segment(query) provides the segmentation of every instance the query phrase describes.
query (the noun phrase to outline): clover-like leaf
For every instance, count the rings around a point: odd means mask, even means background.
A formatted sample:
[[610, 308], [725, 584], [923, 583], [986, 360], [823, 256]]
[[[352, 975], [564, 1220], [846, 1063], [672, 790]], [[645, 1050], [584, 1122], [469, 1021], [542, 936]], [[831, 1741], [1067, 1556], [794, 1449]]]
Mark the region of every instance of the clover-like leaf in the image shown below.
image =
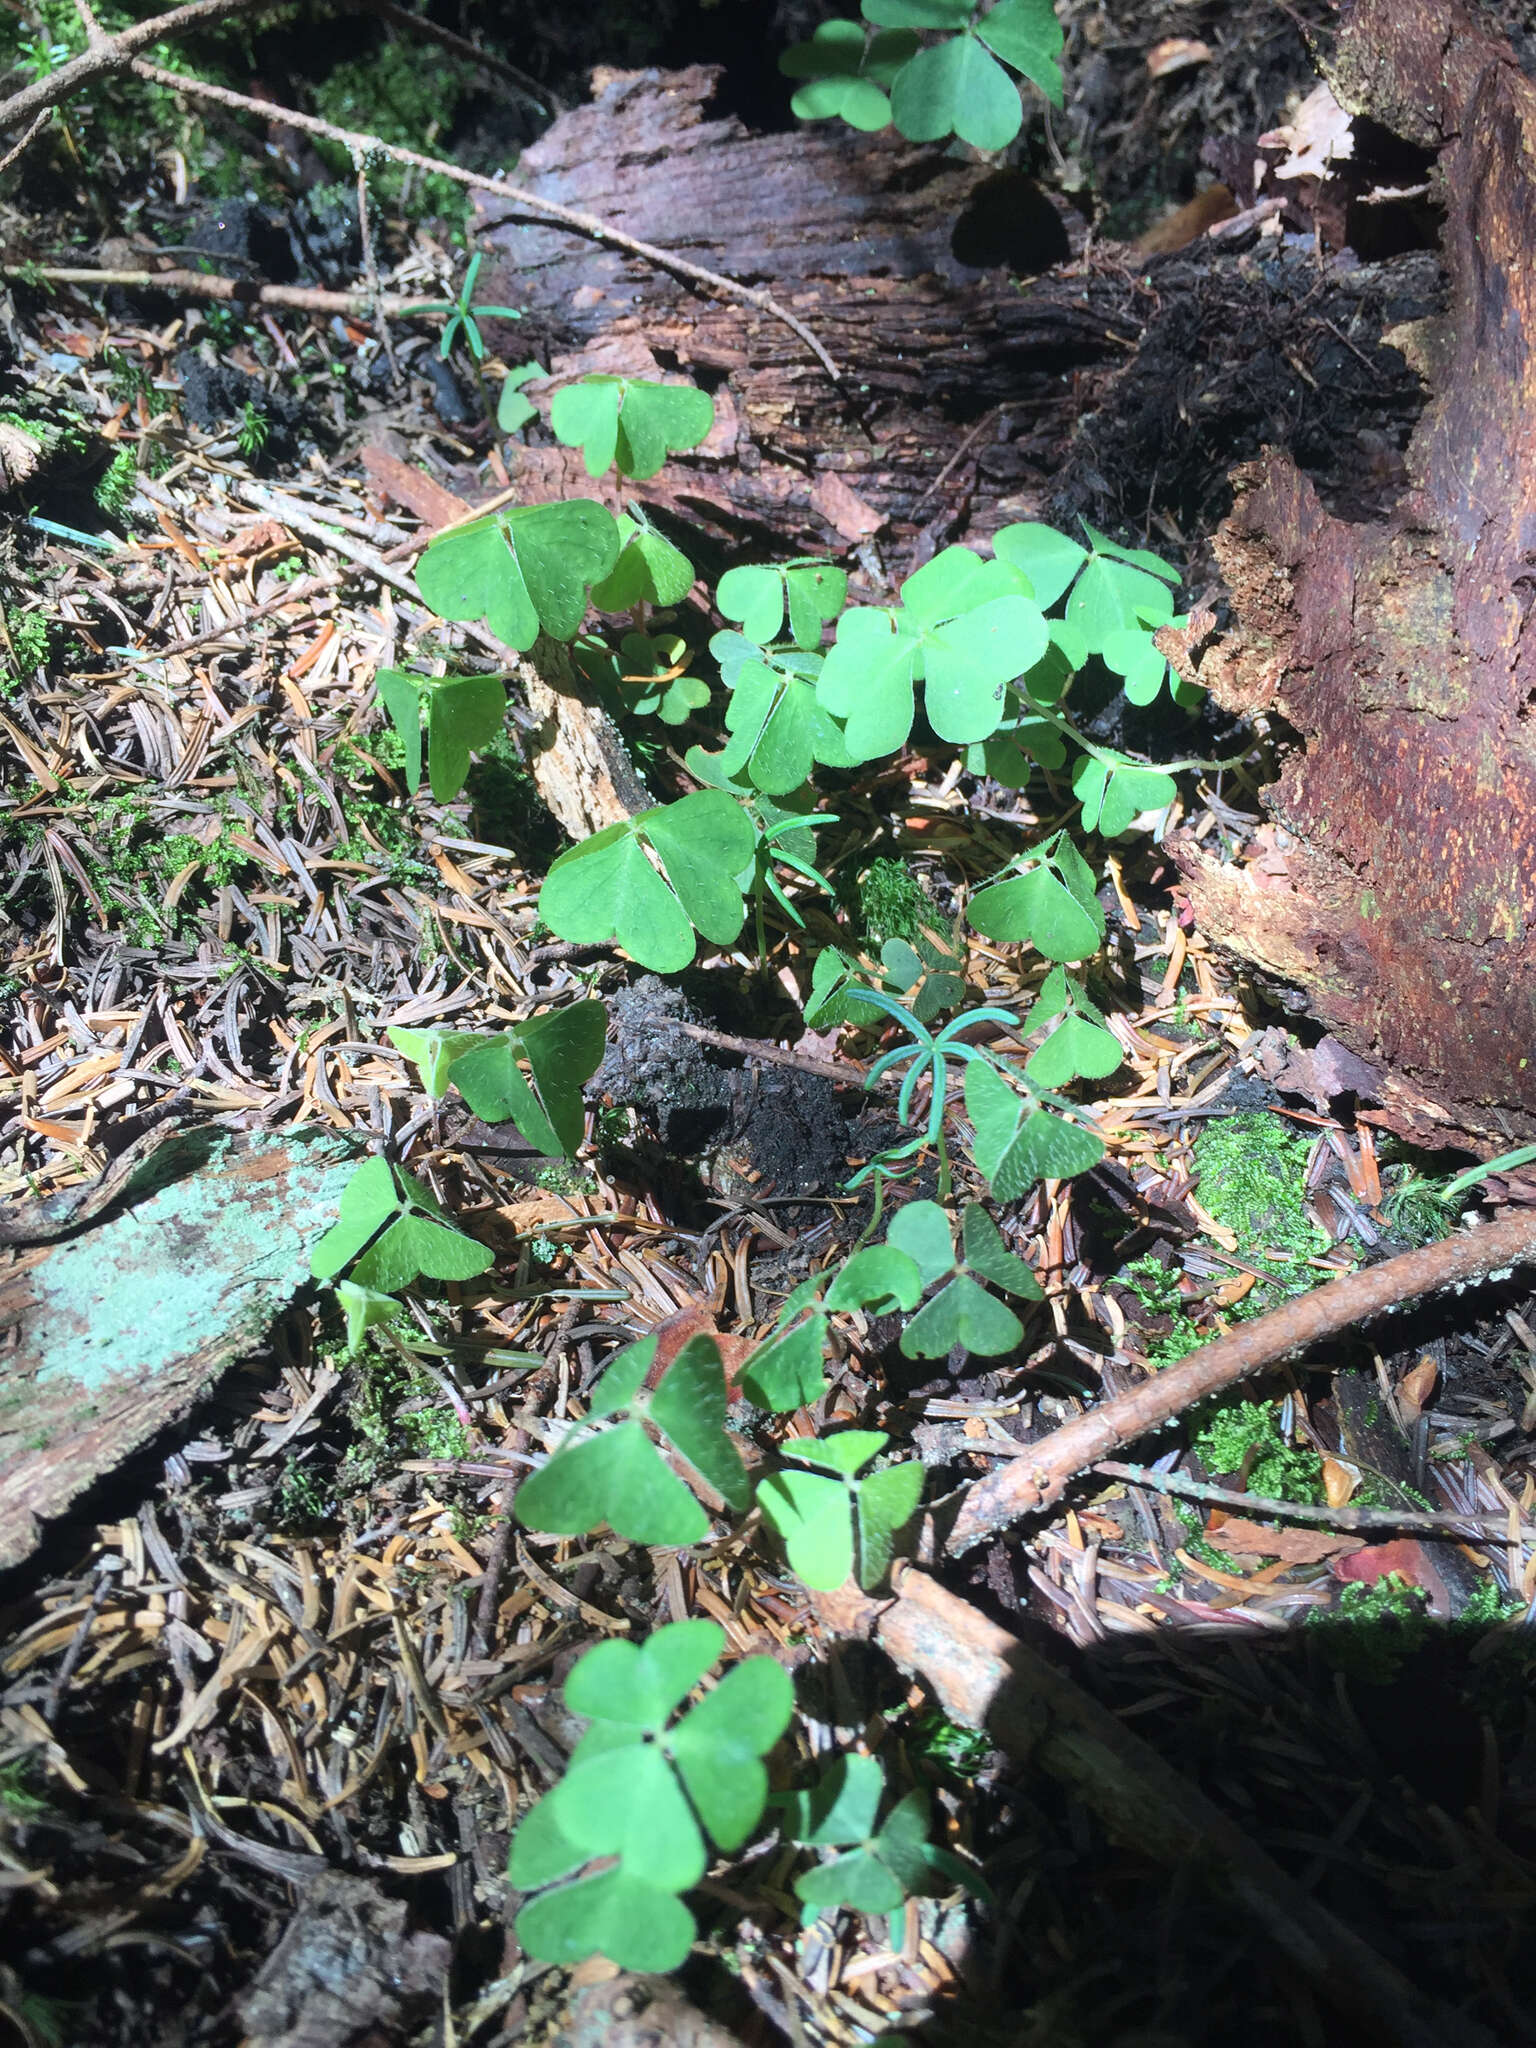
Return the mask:
[[955, 1270], [955, 1260], [952, 1231], [947, 1212], [936, 1202], [921, 1200], [907, 1203], [890, 1222], [885, 1241], [905, 1253], [916, 1264], [925, 1289]]
[[903, 1328], [899, 1345], [904, 1357], [938, 1358], [946, 1355], [957, 1345], [978, 1356], [995, 1357], [1015, 1350], [1023, 1339], [1024, 1329], [1016, 1314], [963, 1272], [935, 1294]]
[[521, 652], [531, 649], [541, 629], [562, 640], [574, 636], [587, 610], [589, 588], [611, 573], [619, 554], [619, 531], [611, 513], [593, 500], [575, 499], [512, 509], [451, 529], [429, 544], [417, 566], [417, 583], [426, 604], [442, 618], [464, 621], [484, 618], [495, 637]]
[[662, 1974], [678, 1969], [686, 1959], [697, 1931], [693, 1916], [679, 1898], [639, 1878], [622, 1865], [546, 1892], [528, 1902], [517, 1915], [516, 1932], [523, 1950], [540, 1961], [571, 1965], [599, 1953], [624, 1970]]
[[556, 437], [566, 445], [581, 446], [588, 475], [599, 476], [616, 464], [622, 475], [642, 480], [656, 475], [670, 454], [696, 446], [708, 436], [714, 422], [714, 406], [708, 395], [691, 385], [671, 385], [606, 375], [593, 375], [563, 387], [553, 395], [550, 418]]
[[798, 119], [813, 120], [839, 116], [859, 130], [872, 133], [890, 124], [891, 110], [886, 91], [896, 73], [918, 48], [918, 38], [907, 29], [867, 36], [858, 23], [837, 19], [818, 24], [810, 42], [793, 46], [779, 58], [779, 69], [787, 76], [805, 81], [792, 97], [791, 106]]
[[611, 1721], [658, 1733], [726, 1648], [726, 1637], [718, 1623], [703, 1618], [667, 1625], [653, 1632], [644, 1645], [619, 1637], [596, 1644], [578, 1659], [565, 1683], [565, 1703], [572, 1712], [590, 1719]]
[[782, 1828], [786, 1838], [805, 1846], [828, 1847], [861, 1843], [875, 1834], [884, 1788], [884, 1775], [878, 1760], [853, 1751], [837, 1757], [822, 1776], [811, 1788], [774, 1796], [773, 1804], [783, 1812]]
[[835, 946], [823, 946], [813, 959], [811, 989], [805, 1004], [805, 1021], [812, 1030], [825, 1030], [850, 1021], [871, 1026], [881, 1014], [877, 1004], [859, 1001], [859, 990], [869, 985], [860, 980], [855, 964]]
[[[703, 790], [607, 828], [560, 855], [550, 867], [539, 898], [539, 914], [560, 937], [582, 943], [614, 939], [642, 965], [661, 973], [679, 971], [695, 957], [695, 930], [717, 944], [731, 944], [744, 922], [745, 904], [738, 876], [752, 862], [756, 834], [740, 803], [721, 790]], [[661, 873], [646, 856], [647, 845], [660, 857]]]
[[1043, 607], [1051, 606], [1064, 594], [1088, 558], [1088, 551], [1075, 540], [1039, 522], [1021, 522], [1001, 528], [993, 537], [994, 555], [1020, 570], [1028, 580], [1036, 602]]
[[730, 738], [722, 754], [702, 758], [722, 780], [741, 775], [766, 794], [785, 795], [802, 787], [815, 763], [839, 767], [853, 765], [841, 727], [818, 700], [814, 687], [790, 663], [749, 662], [737, 669], [725, 719]]
[[390, 1026], [386, 1032], [389, 1042], [417, 1067], [422, 1087], [431, 1101], [439, 1101], [446, 1095], [451, 1069], [457, 1059], [484, 1041], [479, 1034], [456, 1032], [439, 1028], [418, 1029]]
[[965, 1264], [970, 1271], [1018, 1298], [1033, 1300], [1043, 1299], [1043, 1292], [1027, 1262], [1008, 1248], [996, 1223], [979, 1204], [967, 1204], [962, 1217], [962, 1240]]
[[1025, 1074], [1034, 1086], [1049, 1090], [1059, 1089], [1077, 1078], [1103, 1079], [1114, 1073], [1124, 1061], [1124, 1051], [1111, 1032], [1081, 1015], [1068, 1014], [1026, 1062]]
[[1000, 59], [1032, 81], [1057, 108], [1062, 107], [1064, 86], [1059, 59], [1065, 36], [1051, 0], [1003, 0], [977, 21], [976, 33]]
[[823, 1438], [796, 1441], [784, 1447], [786, 1456], [821, 1469], [811, 1472], [787, 1470], [771, 1475], [758, 1489], [758, 1505], [784, 1542], [790, 1565], [806, 1585], [821, 1591], [842, 1586], [854, 1568], [856, 1536], [859, 1581], [866, 1589], [879, 1582], [888, 1567], [896, 1534], [909, 1521], [921, 1494], [924, 1475], [922, 1464], [912, 1460], [860, 1479], [855, 1475], [884, 1449], [888, 1439], [880, 1432], [845, 1430]]
[[678, 1892], [698, 1882], [706, 1863], [705, 1843], [674, 1769], [657, 1744], [629, 1743], [583, 1755], [585, 1744], [577, 1748], [566, 1775], [548, 1795], [562, 1833], [588, 1856], [618, 1855], [630, 1869], [643, 1870], [648, 1881], [663, 1891]]
[[668, 1466], [641, 1418], [655, 1425], [706, 1484], [739, 1510], [749, 1504], [751, 1487], [740, 1458], [725, 1433], [726, 1391], [718, 1347], [713, 1338], [699, 1335], [684, 1346], [648, 1397], [642, 1387], [657, 1350], [654, 1336], [629, 1347], [612, 1362], [589, 1401], [588, 1425], [623, 1416], [604, 1429], [574, 1432], [517, 1493], [515, 1511], [525, 1526], [559, 1534], [587, 1533], [606, 1520], [616, 1533], [649, 1544], [678, 1545], [700, 1541], [709, 1528], [702, 1508]]
[[[489, 1124], [512, 1119], [520, 1133], [543, 1153], [571, 1156], [579, 1149], [584, 1133], [583, 1086], [602, 1062], [608, 1016], [601, 1001], [587, 1000], [530, 1019], [496, 1037], [476, 1037], [457, 1054], [451, 1069], [452, 1080], [476, 1115]], [[525, 1078], [521, 1065], [525, 1060], [530, 1071]]]
[[508, 369], [502, 383], [497, 408], [497, 424], [500, 431], [509, 434], [518, 430], [536, 416], [536, 408], [521, 387], [529, 381], [545, 374], [541, 365], [535, 360]]
[[823, 1366], [829, 1326], [825, 1315], [814, 1314], [792, 1328], [776, 1334], [755, 1348], [738, 1378], [739, 1389], [751, 1401], [770, 1412], [790, 1413], [819, 1399], [827, 1385]]
[[467, 1280], [487, 1270], [494, 1262], [490, 1250], [448, 1224], [441, 1208], [427, 1190], [411, 1176], [377, 1157], [362, 1162], [341, 1193], [337, 1223], [320, 1238], [311, 1255], [311, 1272], [316, 1279], [331, 1279], [348, 1267], [353, 1285], [384, 1294], [395, 1293], [421, 1276], [443, 1280]]
[[973, 1158], [998, 1200], [1018, 1200], [1040, 1180], [1069, 1178], [1094, 1166], [1104, 1154], [1103, 1140], [1078, 1124], [1024, 1100], [987, 1061], [974, 1060], [965, 1069], [965, 1103], [974, 1131]]
[[346, 1321], [346, 1341], [348, 1356], [354, 1356], [359, 1351], [368, 1329], [389, 1322], [402, 1313], [401, 1304], [395, 1297], [344, 1279], [335, 1282], [335, 1292]]
[[[780, 565], [743, 565], [725, 572], [717, 586], [716, 603], [723, 616], [740, 622], [745, 638], [764, 649], [780, 636], [787, 609], [791, 636], [796, 646], [808, 651], [820, 648], [823, 625], [838, 616], [846, 599], [847, 572], [821, 560], [802, 558]], [[854, 27], [852, 23], [831, 23], [825, 27]]]
[[825, 1305], [829, 1311], [866, 1307], [885, 1314], [895, 1307], [905, 1311], [916, 1306], [924, 1288], [921, 1273], [913, 1257], [893, 1244], [865, 1246], [844, 1264], [826, 1294]]
[[421, 708], [425, 705], [427, 716], [429, 780], [433, 796], [440, 802], [449, 802], [460, 793], [467, 775], [472, 751], [490, 744], [502, 730], [507, 697], [502, 679], [494, 676], [466, 676], [429, 679], [391, 668], [378, 670], [375, 678], [379, 696], [402, 741], [407, 788], [413, 796], [419, 788], [421, 771]]
[[1171, 620], [1175, 611], [1167, 586], [1151, 573], [1096, 550], [1080, 574], [1067, 601], [1065, 620], [1081, 632], [1090, 652], [1101, 652], [1120, 635], [1147, 626], [1160, 627]]
[[1016, 137], [1022, 125], [1022, 106], [1016, 85], [975, 34], [967, 32], [921, 50], [903, 66], [893, 83], [890, 96], [893, 117], [902, 134], [915, 141], [935, 141], [953, 133], [983, 151], [1001, 150]]
[[693, 1469], [738, 1512], [744, 1512], [751, 1502], [752, 1486], [740, 1456], [725, 1433], [727, 1401], [723, 1368], [718, 1344], [713, 1337], [702, 1333], [691, 1338], [677, 1354], [650, 1399], [647, 1412]]
[[1097, 901], [1091, 871], [1064, 835], [1031, 854], [1035, 864], [980, 890], [966, 908], [967, 922], [985, 936], [1001, 941], [1027, 941], [1049, 960], [1079, 960], [1096, 952], [1105, 935], [1105, 916]]
[[649, 1545], [680, 1546], [702, 1541], [710, 1529], [707, 1516], [684, 1484], [671, 1472], [638, 1420], [628, 1420], [575, 1442], [567, 1442], [518, 1488], [514, 1510], [525, 1527], [555, 1534], [584, 1534], [607, 1523], [619, 1536]]
[[922, 642], [916, 626], [898, 613], [878, 608], [855, 608], [841, 615], [835, 644], [828, 653], [816, 687], [822, 707], [843, 722], [845, 743], [854, 762], [874, 760], [903, 746], [915, 719], [915, 681], [921, 672]]
[[1098, 830], [1104, 837], [1115, 837], [1127, 830], [1140, 814], [1165, 809], [1177, 796], [1177, 787], [1171, 775], [1118, 759], [1084, 755], [1073, 774], [1073, 789], [1082, 806], [1082, 822], [1085, 830]]
[[617, 523], [621, 545], [620, 556], [608, 576], [591, 590], [591, 603], [605, 613], [623, 612], [644, 602], [665, 607], [679, 604], [688, 596], [694, 581], [694, 567], [685, 555], [639, 513], [619, 515]]
[[768, 1791], [767, 1773], [760, 1760], [779, 1739], [794, 1714], [793, 1686], [787, 1672], [769, 1657], [754, 1657], [737, 1664], [682, 1720], [667, 1740], [666, 1749], [706, 1829], [721, 1849], [734, 1850], [744, 1845], [761, 1817]]
[[1122, 678], [1125, 695], [1130, 702], [1143, 707], [1155, 701], [1169, 671], [1168, 660], [1155, 645], [1151, 632], [1142, 630], [1125, 630], [1108, 634], [1100, 651], [1105, 666]]

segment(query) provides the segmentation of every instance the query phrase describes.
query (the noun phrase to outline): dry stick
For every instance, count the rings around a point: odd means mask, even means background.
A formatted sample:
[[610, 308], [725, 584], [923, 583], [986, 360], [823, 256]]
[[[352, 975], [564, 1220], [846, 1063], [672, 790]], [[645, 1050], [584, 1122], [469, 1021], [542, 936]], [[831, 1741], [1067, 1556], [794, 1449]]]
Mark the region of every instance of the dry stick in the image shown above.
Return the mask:
[[1435, 2004], [1288, 1875], [1197, 1787], [1049, 1661], [911, 1566], [896, 1567], [894, 1601], [869, 1600], [852, 1588], [814, 1599], [824, 1626], [873, 1640], [905, 1671], [925, 1680], [950, 1720], [987, 1731], [1002, 1750], [1033, 1769], [1042, 1767], [1096, 1811], [1112, 1835], [1159, 1863], [1203, 1882], [1217, 1900], [1239, 1906], [1322, 1998], [1360, 2023], [1360, 2038], [1411, 2048], [1492, 2048], [1490, 2037], [1475, 2022]]
[[316, 287], [282, 286], [173, 268], [164, 270], [129, 270], [25, 264], [0, 267], [0, 275], [25, 282], [39, 280], [51, 283], [159, 290], [174, 296], [309, 312], [366, 317], [377, 307], [380, 313], [400, 319], [421, 302], [401, 295], [335, 291]]
[[[1472, 1542], [1487, 1537], [1509, 1538], [1509, 1515], [1438, 1513], [1424, 1511], [1323, 1506], [1252, 1495], [1175, 1473], [1141, 1465], [1101, 1459], [1092, 1466], [1093, 1473], [1171, 1495], [1233, 1510], [1260, 1520], [1285, 1520], [1349, 1533], [1394, 1530]], [[984, 1443], [969, 1447], [987, 1456], [994, 1447]], [[1027, 1455], [1032, 1447], [1020, 1445], [1017, 1453]]]
[[94, 37], [85, 52], [0, 103], [0, 134], [58, 105], [101, 76], [122, 68], [138, 50], [163, 40], [169, 40], [214, 21], [269, 4], [269, 0], [194, 0], [189, 4], [131, 26], [114, 35]]
[[12, 167], [51, 121], [54, 109], [46, 106], [33, 120], [15, 144], [0, 159], [0, 175]]
[[216, 85], [165, 70], [135, 57], [130, 66], [137, 75], [174, 93], [207, 100], [256, 117], [275, 127], [292, 127], [338, 142], [353, 153], [373, 151], [474, 190], [492, 190], [511, 200], [518, 208], [544, 216], [587, 237], [629, 252], [652, 265], [769, 314], [791, 329], [809, 348], [834, 380], [840, 381], [840, 372], [824, 345], [806, 325], [768, 293], [694, 263], [676, 253], [628, 235], [595, 216], [568, 207], [511, 184], [501, 176], [467, 171], [455, 164], [289, 109], [281, 108]]
[[1125, 1445], [1166, 1424], [1206, 1398], [1312, 1344], [1389, 1309], [1458, 1284], [1472, 1282], [1536, 1256], [1536, 1210], [1518, 1210], [1494, 1222], [1335, 1280], [1220, 1338], [1193, 1355], [1055, 1431], [1020, 1458], [973, 1485], [961, 1505], [946, 1546], [951, 1555], [961, 1553], [1021, 1517], [1054, 1505], [1072, 1479]]
[[844, 1086], [865, 1086], [864, 1071], [852, 1062], [833, 1062], [791, 1052], [764, 1042], [734, 1036], [683, 1020], [673, 1020], [676, 1029], [701, 1043], [739, 1054], [747, 1059], [780, 1066]]

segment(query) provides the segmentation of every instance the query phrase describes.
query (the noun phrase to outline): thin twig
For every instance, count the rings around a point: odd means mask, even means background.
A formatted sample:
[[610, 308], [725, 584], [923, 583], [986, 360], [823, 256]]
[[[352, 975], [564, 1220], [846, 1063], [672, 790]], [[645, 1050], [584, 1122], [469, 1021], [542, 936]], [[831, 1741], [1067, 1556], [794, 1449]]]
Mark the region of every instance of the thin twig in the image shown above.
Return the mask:
[[824, 1628], [876, 1642], [902, 1670], [923, 1679], [951, 1721], [987, 1731], [1000, 1748], [1034, 1771], [1043, 1770], [1101, 1816], [1111, 1832], [1247, 1918], [1323, 1999], [1353, 2018], [1362, 2038], [1412, 2048], [1492, 2048], [1491, 2036], [1473, 2020], [1432, 2000], [1285, 1871], [1192, 1781], [1167, 1763], [1154, 1747], [1033, 1648], [909, 1565], [893, 1572], [894, 1598], [870, 1599], [852, 1587], [813, 1596], [814, 1609]]
[[376, 332], [393, 380], [398, 383], [399, 371], [389, 331], [371, 227], [367, 188], [367, 166], [365, 158], [358, 158], [355, 165], [357, 206], [364, 273], [371, 303]]
[[125, 270], [83, 267], [16, 264], [0, 267], [0, 275], [16, 280], [161, 291], [172, 296], [299, 311], [367, 317], [375, 309], [394, 318], [404, 317], [421, 302], [398, 295], [363, 291], [345, 292], [313, 287], [287, 286], [173, 268], [160, 271], [145, 269]]
[[426, 38], [492, 74], [503, 78], [523, 90], [541, 110], [557, 115], [567, 110], [561, 97], [513, 64], [424, 16], [413, 13], [389, 0], [356, 0], [358, 4], [381, 19], [409, 33]]
[[0, 102], [0, 134], [59, 105], [98, 78], [123, 67], [137, 51], [161, 41], [172, 40], [203, 25], [267, 4], [269, 0], [193, 0], [188, 4], [92, 42], [82, 54]]
[[[1161, 1493], [1230, 1509], [1259, 1520], [1285, 1520], [1348, 1533], [1394, 1530], [1468, 1540], [1487, 1536], [1508, 1537], [1508, 1516], [1446, 1513], [1361, 1507], [1313, 1505], [1257, 1496], [1142, 1465], [1100, 1460], [1090, 1468], [1096, 1474], [1155, 1489]], [[985, 1453], [992, 1447], [982, 1443], [975, 1447]]]
[[342, 144], [352, 152], [373, 151], [473, 190], [492, 190], [512, 200], [518, 207], [550, 219], [589, 238], [620, 248], [661, 269], [771, 315], [792, 330], [809, 348], [834, 380], [840, 381], [840, 371], [824, 345], [800, 319], [766, 292], [694, 263], [672, 251], [628, 235], [595, 216], [573, 209], [514, 185], [501, 176], [467, 171], [456, 164], [332, 124], [314, 116], [278, 106], [133, 58], [130, 65], [137, 75], [174, 93], [211, 102], [256, 117], [272, 126], [293, 127]]
[[1452, 1286], [1476, 1281], [1536, 1256], [1536, 1211], [1520, 1210], [1498, 1220], [1335, 1280], [1220, 1338], [1189, 1357], [1060, 1428], [1021, 1457], [971, 1486], [948, 1537], [947, 1550], [957, 1555], [1016, 1520], [1055, 1504], [1073, 1478], [1120, 1448], [1169, 1423], [1201, 1401], [1324, 1338], [1405, 1303]]
[[747, 1059], [781, 1066], [845, 1086], [864, 1086], [864, 1072], [852, 1062], [832, 1062], [794, 1053], [759, 1041], [737, 1037], [683, 1020], [673, 1020], [675, 1028], [699, 1042], [738, 1054]]
[[50, 122], [54, 111], [53, 107], [46, 107], [40, 111], [18, 140], [0, 160], [0, 175], [11, 168]]

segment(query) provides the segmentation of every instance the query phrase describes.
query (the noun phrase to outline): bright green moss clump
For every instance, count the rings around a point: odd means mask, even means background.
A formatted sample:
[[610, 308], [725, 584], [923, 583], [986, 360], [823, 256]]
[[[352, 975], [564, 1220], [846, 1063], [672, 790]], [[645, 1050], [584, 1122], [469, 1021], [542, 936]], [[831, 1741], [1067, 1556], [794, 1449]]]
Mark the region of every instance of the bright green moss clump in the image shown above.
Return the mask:
[[1194, 1145], [1199, 1201], [1212, 1216], [1236, 1234], [1241, 1254], [1255, 1263], [1276, 1267], [1292, 1266], [1326, 1248], [1327, 1238], [1305, 1213], [1305, 1167], [1312, 1140], [1267, 1111], [1253, 1111], [1210, 1120]]

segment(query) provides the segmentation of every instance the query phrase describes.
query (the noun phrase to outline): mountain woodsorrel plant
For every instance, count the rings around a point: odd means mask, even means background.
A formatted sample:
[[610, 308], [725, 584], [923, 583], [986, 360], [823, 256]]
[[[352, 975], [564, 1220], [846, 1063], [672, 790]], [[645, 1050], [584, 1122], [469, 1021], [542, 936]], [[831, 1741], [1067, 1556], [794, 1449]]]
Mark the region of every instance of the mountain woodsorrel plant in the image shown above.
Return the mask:
[[[519, 653], [546, 637], [576, 643], [573, 656], [616, 710], [692, 736], [682, 764], [697, 786], [571, 846], [549, 865], [537, 909], [558, 939], [613, 946], [659, 974], [740, 942], [751, 903], [760, 964], [790, 930], [808, 1026], [882, 1033], [866, 1072], [870, 1087], [900, 1073], [896, 1112], [914, 1133], [862, 1166], [878, 1191], [937, 1151], [940, 1199], [908, 1201], [850, 1251], [797, 1286], [731, 1386], [713, 1337], [696, 1335], [660, 1370], [654, 1336], [614, 1355], [585, 1399], [540, 1428], [545, 1452], [516, 1494], [514, 1514], [530, 1533], [680, 1548], [746, 1531], [812, 1588], [879, 1587], [922, 1504], [925, 1469], [878, 1430], [759, 1435], [749, 1468], [733, 1398], [768, 1416], [800, 1415], [826, 1395], [840, 1317], [895, 1315], [906, 1357], [1017, 1356], [1039, 1285], [984, 1203], [949, 1209], [952, 1128], [996, 1204], [1093, 1167], [1104, 1141], [1064, 1090], [1114, 1073], [1122, 1048], [1076, 973], [1106, 937], [1091, 844], [1155, 821], [1177, 794], [1168, 771], [1090, 739], [1071, 718], [1073, 681], [1091, 663], [1119, 678], [1131, 703], [1189, 703], [1154, 638], [1173, 618], [1174, 569], [1085, 525], [1082, 540], [1029, 521], [999, 531], [989, 555], [955, 544], [908, 576], [888, 601], [847, 606], [847, 573], [815, 558], [737, 566], [719, 578], [708, 658], [673, 611], [694, 591], [695, 567], [637, 501], [618, 517], [595, 499], [507, 508], [429, 543], [417, 570], [423, 600], [445, 620], [479, 621]], [[510, 1857], [522, 1946], [541, 1960], [572, 1963], [599, 1951], [627, 1968], [675, 1968], [696, 1933], [683, 1895], [703, 1877], [709, 1842], [729, 1854], [752, 1839], [768, 1795], [764, 1762], [793, 1711], [789, 1679], [771, 1659], [746, 1659], [680, 1714], [725, 1645], [713, 1623], [683, 1622], [590, 1651], [570, 1674], [566, 1705], [591, 1722], [562, 1781], [521, 1822]], [[968, 1001], [961, 925], [886, 941], [875, 964], [843, 923], [836, 944], [812, 943], [814, 897], [837, 897], [814, 834], [841, 822], [824, 786], [896, 756], [915, 738], [978, 777], [1049, 787], [1054, 823], [973, 891], [962, 916], [984, 938], [1031, 948], [1044, 970], [1029, 1010]], [[864, 0], [877, 36], [837, 23], [818, 35], [811, 108], [876, 126], [877, 94], [908, 133], [978, 137], [1018, 126], [1018, 93], [997, 59], [1050, 89], [1060, 37], [1048, 5], [1009, 0], [985, 14], [965, 0]], [[603, 1057], [605, 1010], [589, 997], [494, 1032], [390, 1028], [433, 1102], [453, 1088], [483, 1121], [511, 1121], [541, 1152], [575, 1154], [585, 1131], [583, 1089]], [[968, 1882], [966, 1869], [931, 1846], [921, 1794], [884, 1807], [884, 1776], [873, 1758], [845, 1757], [818, 1786], [779, 1801], [788, 1838], [835, 1857], [795, 1878], [804, 1910], [890, 1912], [935, 1875]], [[359, 1168], [312, 1264], [337, 1283], [353, 1347], [393, 1314], [400, 1289], [480, 1278], [493, 1261], [403, 1169], [373, 1158]], [[711, 430], [712, 402], [690, 387], [600, 376], [562, 387], [549, 403], [552, 428], [598, 476], [610, 467], [641, 482]], [[403, 740], [406, 785], [451, 802], [505, 717], [502, 675], [424, 677], [381, 670], [378, 698]], [[531, 363], [503, 390], [507, 425], [532, 418]]]

